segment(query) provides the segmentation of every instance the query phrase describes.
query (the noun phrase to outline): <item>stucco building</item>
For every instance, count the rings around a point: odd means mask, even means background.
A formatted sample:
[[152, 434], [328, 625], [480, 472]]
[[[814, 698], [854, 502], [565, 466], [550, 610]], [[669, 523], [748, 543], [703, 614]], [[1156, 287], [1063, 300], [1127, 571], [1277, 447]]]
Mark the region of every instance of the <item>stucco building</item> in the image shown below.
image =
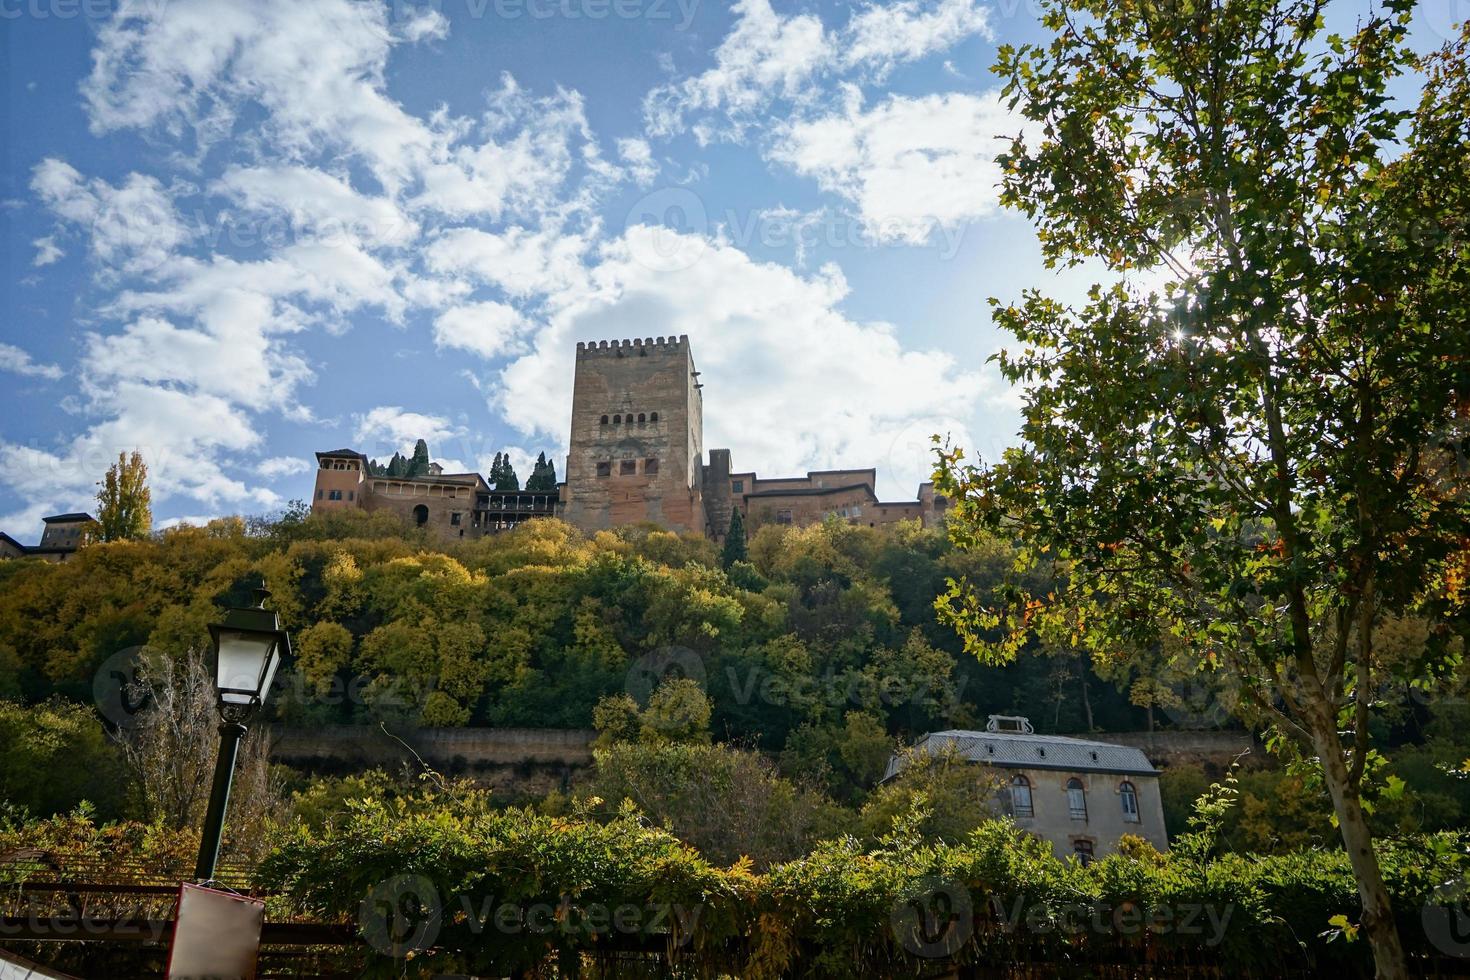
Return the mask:
[[557, 512], [558, 492], [494, 491], [479, 473], [446, 474], [436, 463], [427, 475], [413, 477], [377, 475], [370, 472], [368, 457], [352, 449], [343, 449], [316, 453], [318, 464], [312, 506], [315, 511], [350, 509], [393, 512], [411, 524], [427, 528], [446, 539], [471, 538], [511, 528], [532, 517], [551, 516]]
[[[916, 743], [913, 751], [935, 755], [948, 752], [986, 769], [999, 785], [998, 807], [1022, 829], [1050, 842], [1059, 858], [1074, 855], [1086, 862], [1115, 852], [1124, 834], [1141, 836], [1162, 852], [1168, 845], [1157, 771], [1141, 749], [1104, 742], [1034, 733], [1027, 719], [992, 716], [985, 731], [952, 730], [927, 734]], [[895, 756], [889, 763], [884, 779], [894, 778], [904, 766], [904, 756]]]
[[87, 528], [96, 520], [88, 513], [67, 513], [43, 518], [44, 526], [40, 544], [28, 547], [7, 534], [0, 533], [0, 559], [27, 557], [37, 557], [54, 562], [64, 562], [81, 546]]
[[446, 474], [434, 467], [428, 475], [411, 478], [373, 476], [366, 457], [352, 448], [319, 453], [313, 509], [357, 508], [392, 511], [447, 538], [473, 537], [510, 528], [532, 517], [558, 516], [587, 531], [645, 522], [722, 541], [737, 508], [750, 531], [766, 523], [804, 525], [834, 517], [870, 527], [913, 518], [929, 524], [943, 517], [946, 504], [929, 483], [921, 484], [914, 501], [880, 501], [874, 468], [812, 471], [802, 476], [763, 479], [754, 471], [735, 471], [730, 449], [704, 450], [703, 386], [687, 336], [577, 343], [565, 479], [554, 493], [498, 493], [477, 473]]

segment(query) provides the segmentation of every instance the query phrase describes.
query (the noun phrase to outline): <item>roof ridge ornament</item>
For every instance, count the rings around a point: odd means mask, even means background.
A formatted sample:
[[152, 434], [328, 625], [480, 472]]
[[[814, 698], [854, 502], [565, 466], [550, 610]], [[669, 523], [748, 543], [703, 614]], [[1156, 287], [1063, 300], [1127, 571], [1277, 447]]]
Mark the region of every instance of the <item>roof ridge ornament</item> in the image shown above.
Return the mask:
[[1011, 733], [1034, 734], [1034, 728], [1028, 717], [996, 714], [990, 714], [988, 718], [985, 731], [995, 733]]

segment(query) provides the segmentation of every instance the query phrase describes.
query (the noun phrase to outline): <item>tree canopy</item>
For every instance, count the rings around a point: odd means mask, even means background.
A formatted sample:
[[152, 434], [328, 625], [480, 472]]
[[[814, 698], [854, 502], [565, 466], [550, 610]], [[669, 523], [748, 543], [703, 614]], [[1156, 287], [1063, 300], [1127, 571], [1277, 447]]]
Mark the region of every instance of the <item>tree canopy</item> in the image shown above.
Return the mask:
[[546, 459], [545, 452], [539, 453], [531, 474], [526, 481], [525, 487], [526, 491], [545, 492], [556, 492], [558, 481], [554, 464]]
[[135, 451], [131, 455], [120, 453], [117, 462], [110, 467], [99, 486], [97, 497], [98, 509], [95, 533], [102, 541], [116, 541], [146, 538], [152, 531], [151, 494], [148, 484], [148, 470], [140, 452]]
[[[995, 318], [1018, 342], [996, 358], [1004, 376], [1025, 391], [1023, 444], [986, 468], [946, 451], [940, 489], [957, 499], [956, 540], [984, 528], [1020, 536], [1020, 565], [1053, 569], [1042, 592], [1019, 585], [987, 595], [957, 586], [943, 610], [984, 656], [1008, 658], [1030, 637], [1112, 656], [1147, 656], [1227, 677], [1240, 716], [1270, 726], [1281, 747], [1317, 761], [1356, 877], [1380, 976], [1405, 976], [1404, 957], [1364, 814], [1365, 784], [1381, 761], [1371, 738], [1373, 705], [1385, 684], [1424, 684], [1458, 660], [1467, 624], [1465, 582], [1470, 515], [1464, 471], [1444, 463], [1464, 456], [1463, 401], [1470, 385], [1462, 326], [1470, 315], [1465, 180], [1470, 159], [1465, 40], [1418, 61], [1408, 43], [1413, 0], [1384, 0], [1347, 37], [1326, 34], [1318, 0], [1210, 4], [1044, 0], [1050, 44], [1003, 48], [996, 69], [1026, 127], [1002, 160], [1005, 202], [1033, 216], [1049, 263], [1095, 262], [1119, 276], [1074, 307], [1031, 290], [1017, 303], [996, 302]], [[1420, 616], [1430, 627], [1414, 659], [1389, 658], [1377, 645], [1383, 625]], [[1417, 111], [1388, 97], [1389, 82], [1412, 70], [1427, 81]], [[1168, 282], [1162, 290], [1141, 286], [1138, 269]]]

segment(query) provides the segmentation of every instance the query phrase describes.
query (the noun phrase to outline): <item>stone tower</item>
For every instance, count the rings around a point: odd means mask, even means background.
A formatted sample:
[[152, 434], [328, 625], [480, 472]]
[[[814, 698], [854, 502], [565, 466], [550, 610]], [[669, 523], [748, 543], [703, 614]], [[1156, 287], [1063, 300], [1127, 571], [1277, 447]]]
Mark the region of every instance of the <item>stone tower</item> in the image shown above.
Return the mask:
[[577, 343], [569, 453], [566, 470], [564, 518], [579, 527], [593, 530], [648, 520], [680, 532], [707, 533], [703, 493], [702, 394], [687, 336]]

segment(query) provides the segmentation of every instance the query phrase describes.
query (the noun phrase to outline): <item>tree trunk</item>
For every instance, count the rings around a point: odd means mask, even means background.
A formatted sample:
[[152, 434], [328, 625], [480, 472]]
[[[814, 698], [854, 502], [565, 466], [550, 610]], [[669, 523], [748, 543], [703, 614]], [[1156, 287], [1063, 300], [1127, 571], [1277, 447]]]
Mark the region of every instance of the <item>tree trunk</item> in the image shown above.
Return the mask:
[[1406, 961], [1387, 890], [1362, 808], [1357, 787], [1352, 785], [1342, 752], [1342, 747], [1330, 709], [1320, 702], [1312, 705], [1311, 731], [1338, 821], [1340, 833], [1354, 873], [1363, 909], [1361, 928], [1371, 947], [1378, 980], [1408, 980]]
[[1086, 726], [1086, 730], [1090, 733], [1095, 730], [1093, 714], [1090, 702], [1090, 698], [1087, 681], [1086, 668], [1084, 668], [1081, 681], [1082, 693], [1082, 697]]

